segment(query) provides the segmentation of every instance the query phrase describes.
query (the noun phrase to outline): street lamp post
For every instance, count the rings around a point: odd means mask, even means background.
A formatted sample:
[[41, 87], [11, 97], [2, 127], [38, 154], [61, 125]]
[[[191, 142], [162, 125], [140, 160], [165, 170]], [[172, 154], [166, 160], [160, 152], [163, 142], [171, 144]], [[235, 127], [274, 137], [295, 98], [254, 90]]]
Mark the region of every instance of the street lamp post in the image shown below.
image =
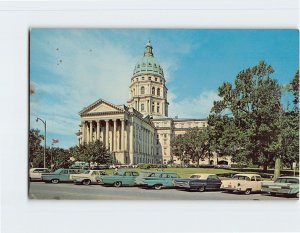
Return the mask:
[[37, 123], [39, 120], [44, 124], [44, 131], [45, 135], [44, 138], [45, 136], [44, 141], [44, 168], [46, 168], [46, 119], [45, 121], [40, 118], [37, 117], [36, 120]]

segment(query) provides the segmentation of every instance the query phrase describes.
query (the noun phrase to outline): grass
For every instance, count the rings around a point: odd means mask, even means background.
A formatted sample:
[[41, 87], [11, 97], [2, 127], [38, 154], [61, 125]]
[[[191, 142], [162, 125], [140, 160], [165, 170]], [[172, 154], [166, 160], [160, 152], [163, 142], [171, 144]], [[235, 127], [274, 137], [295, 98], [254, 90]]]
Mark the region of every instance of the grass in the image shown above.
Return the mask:
[[[163, 171], [174, 172], [176, 172], [179, 176], [183, 178], [187, 178], [191, 175], [197, 173], [202, 173], [217, 174], [221, 174], [234, 172], [234, 171], [227, 169], [201, 168], [164, 168]], [[136, 169], [131, 168], [125, 170], [133, 170], [141, 172], [142, 171], [157, 171], [157, 169], [156, 168], [150, 169], [144, 169], [134, 168]], [[113, 173], [114, 169], [106, 169], [107, 173], [110, 175]], [[158, 169], [158, 171], [162, 171], [162, 169]]]

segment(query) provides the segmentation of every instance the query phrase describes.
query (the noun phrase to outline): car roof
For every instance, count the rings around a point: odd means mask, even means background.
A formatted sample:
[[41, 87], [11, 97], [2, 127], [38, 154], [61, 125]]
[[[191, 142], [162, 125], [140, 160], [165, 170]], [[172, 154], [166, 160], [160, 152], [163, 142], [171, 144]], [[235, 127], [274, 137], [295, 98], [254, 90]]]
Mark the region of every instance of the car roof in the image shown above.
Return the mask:
[[191, 175], [192, 176], [193, 175], [197, 175], [201, 177], [206, 178], [211, 175], [217, 175], [215, 174], [201, 173], [196, 173]]
[[299, 177], [291, 176], [282, 176], [277, 178], [295, 178], [299, 180]]
[[245, 174], [247, 173], [243, 174], [244, 173], [240, 174], [241, 173], [233, 175], [236, 176], [246, 176], [250, 177], [255, 176], [259, 176], [262, 177], [258, 174], [253, 174], [249, 173]]
[[47, 168], [30, 168], [30, 170], [39, 169], [45, 169], [50, 170]]

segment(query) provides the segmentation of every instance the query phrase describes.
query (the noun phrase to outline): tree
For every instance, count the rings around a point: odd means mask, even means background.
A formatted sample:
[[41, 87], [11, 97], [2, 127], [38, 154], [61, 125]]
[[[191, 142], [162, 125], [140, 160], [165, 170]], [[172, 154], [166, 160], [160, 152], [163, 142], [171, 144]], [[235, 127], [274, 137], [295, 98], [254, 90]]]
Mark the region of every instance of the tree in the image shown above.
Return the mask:
[[[279, 83], [270, 77], [274, 71], [271, 66], [262, 61], [257, 65], [242, 71], [238, 74], [235, 80], [234, 86], [226, 81], [219, 89], [219, 95], [222, 99], [215, 102], [210, 114], [215, 115], [225, 121], [224, 112], [231, 116], [230, 120], [225, 124], [225, 128], [222, 134], [221, 140], [224, 140], [225, 144], [231, 141], [229, 148], [234, 160], [247, 160], [254, 164], [263, 165], [265, 167], [280, 157], [280, 149], [281, 144], [280, 131], [280, 124], [282, 113], [282, 107], [280, 101], [281, 95]], [[238, 153], [234, 154], [234, 147], [238, 148]]]
[[31, 129], [29, 130], [28, 141], [28, 160], [32, 167], [43, 167], [43, 147], [40, 145], [42, 140], [44, 140], [44, 136], [39, 133], [41, 132], [37, 129]]
[[189, 163], [191, 161], [198, 164], [199, 165], [200, 160], [204, 159], [205, 157], [209, 157], [209, 144], [208, 139], [209, 141], [207, 129], [201, 129], [196, 127], [196, 128], [189, 129], [184, 135], [179, 135], [176, 137], [171, 141], [171, 145], [173, 149], [173, 153], [175, 157], [176, 157], [180, 160], [185, 163]]
[[100, 164], [104, 164], [111, 163], [112, 161], [112, 156], [108, 151], [105, 146], [101, 141], [97, 140], [97, 141], [71, 148], [70, 149], [70, 153], [72, 157], [79, 161], [92, 162], [96, 162]]

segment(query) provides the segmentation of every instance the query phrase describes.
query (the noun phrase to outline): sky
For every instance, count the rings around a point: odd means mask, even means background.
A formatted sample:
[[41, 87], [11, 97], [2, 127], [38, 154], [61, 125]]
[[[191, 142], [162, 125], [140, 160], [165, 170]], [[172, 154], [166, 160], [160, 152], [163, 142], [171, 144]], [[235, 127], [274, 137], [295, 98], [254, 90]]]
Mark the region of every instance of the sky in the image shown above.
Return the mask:
[[271, 76], [283, 85], [289, 83], [293, 78], [299, 66], [299, 32], [295, 30], [208, 30], [186, 29], [52, 29], [41, 29], [35, 28], [30, 30], [30, 85], [34, 91], [30, 98], [30, 128], [40, 129], [44, 135], [44, 126], [40, 121], [36, 122], [37, 116], [47, 122], [47, 146], [51, 145], [52, 138], [60, 140], [55, 146], [68, 148], [77, 144], [76, 133], [79, 128], [80, 120], [79, 111], [99, 99], [103, 99], [114, 104], [126, 104], [129, 96], [129, 86], [135, 64], [142, 57], [146, 43], [151, 39], [154, 55], [164, 70], [166, 85], [168, 89], [169, 117], [190, 118], [204, 118], [208, 116], [214, 100], [218, 99], [218, 88], [225, 81], [233, 83], [236, 76], [241, 70], [257, 65], [261, 59], [273, 67], [276, 72]]

